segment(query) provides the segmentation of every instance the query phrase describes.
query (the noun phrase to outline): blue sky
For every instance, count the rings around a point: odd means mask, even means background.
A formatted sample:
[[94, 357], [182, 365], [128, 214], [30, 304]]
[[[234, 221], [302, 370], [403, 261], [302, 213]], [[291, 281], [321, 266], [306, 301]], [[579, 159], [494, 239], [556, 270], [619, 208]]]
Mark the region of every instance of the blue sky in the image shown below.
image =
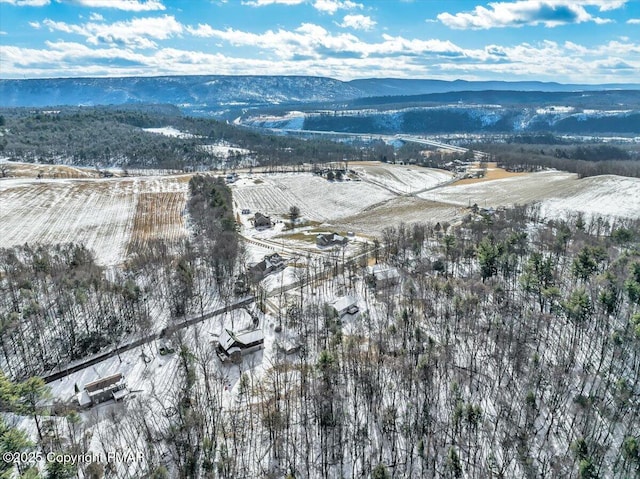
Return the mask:
[[23, 78], [98, 76], [152, 76], [168, 74], [267, 74], [327, 76], [343, 80], [374, 77], [486, 80], [532, 80], [584, 83], [638, 82], [640, 78], [640, 0], [529, 0], [482, 2], [477, 1], [383, 0], [0, 0], [0, 78]]

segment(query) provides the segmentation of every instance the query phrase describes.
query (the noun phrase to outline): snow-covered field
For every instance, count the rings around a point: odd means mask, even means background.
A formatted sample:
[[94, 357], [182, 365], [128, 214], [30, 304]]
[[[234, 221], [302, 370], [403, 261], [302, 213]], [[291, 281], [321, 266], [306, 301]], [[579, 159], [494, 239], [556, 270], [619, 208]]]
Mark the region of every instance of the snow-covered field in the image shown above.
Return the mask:
[[361, 165], [357, 163], [351, 163], [351, 168], [358, 173], [363, 180], [377, 184], [401, 194], [416, 192], [431, 188], [439, 184], [444, 183], [452, 179], [453, 175], [449, 172], [442, 170], [433, 169], [416, 166], [391, 165], [382, 163], [378, 164], [373, 164]]
[[[306, 173], [244, 176], [232, 186], [236, 211], [248, 208], [252, 214], [242, 216], [243, 225], [249, 228], [249, 218], [258, 211], [285, 220], [290, 206], [297, 205], [304, 219], [328, 224], [339, 231], [353, 231], [357, 234], [378, 235], [384, 227], [404, 222], [454, 222], [466, 213], [466, 207], [476, 204], [481, 207], [499, 207], [519, 204], [540, 203], [543, 217], [564, 217], [579, 211], [588, 215], [640, 218], [640, 179], [620, 177], [611, 175], [579, 179], [575, 174], [557, 171], [546, 171], [500, 179], [464, 184], [448, 184], [453, 177], [447, 172], [411, 166], [357, 163], [349, 165], [363, 181], [330, 182], [323, 178]], [[283, 233], [275, 228], [256, 235], [265, 238]]]
[[378, 236], [386, 226], [396, 226], [400, 223], [422, 223], [453, 222], [461, 215], [465, 213], [465, 208], [449, 204], [437, 203], [413, 197], [399, 197], [370, 210], [366, 211], [336, 221], [337, 228], [353, 231], [363, 235]]
[[469, 206], [475, 204], [481, 207], [490, 206], [495, 207], [529, 203], [555, 196], [578, 182], [577, 175], [565, 172], [551, 171], [545, 171], [522, 176], [468, 184], [462, 184], [447, 186], [418, 195], [419, 197], [433, 201], [463, 206]]
[[29, 179], [0, 179], [0, 223], [2, 227], [0, 238], [0, 247], [6, 247], [20, 244], [82, 242], [95, 253], [98, 263], [106, 265], [118, 264], [125, 258], [129, 247], [151, 238], [175, 239], [187, 233], [183, 213], [187, 199], [188, 177], [183, 176], [136, 178], [35, 180]]
[[250, 150], [242, 148], [236, 147], [226, 144], [218, 143], [220, 144], [201, 145], [199, 148], [203, 151], [217, 157], [228, 158], [233, 155], [246, 155], [250, 153]]
[[446, 186], [418, 195], [419, 197], [437, 202], [463, 206], [476, 204], [481, 207], [497, 207], [540, 202], [542, 215], [548, 217], [562, 217], [577, 211], [588, 215], [613, 216], [628, 218], [640, 218], [640, 179], [608, 175], [578, 179], [577, 175], [558, 171], [545, 171], [516, 177], [466, 184]]
[[285, 216], [291, 206], [299, 206], [302, 217], [309, 220], [324, 222], [355, 214], [374, 204], [393, 197], [392, 193], [380, 187], [363, 182], [345, 181], [331, 182], [310, 173], [294, 174], [254, 175], [241, 178], [231, 186], [237, 210], [250, 209], [252, 214], [258, 211], [267, 215]]
[[95, 169], [78, 167], [66, 165], [55, 165], [7, 161], [0, 159], [6, 172], [7, 177], [14, 178], [35, 178], [39, 176], [42, 178], [98, 178], [101, 174]]
[[548, 217], [566, 216], [572, 212], [580, 212], [586, 215], [608, 216], [640, 219], [640, 179], [609, 175], [601, 176], [585, 178], [573, 184], [572, 188], [568, 188], [560, 193], [559, 197], [547, 199], [541, 202], [541, 215]]

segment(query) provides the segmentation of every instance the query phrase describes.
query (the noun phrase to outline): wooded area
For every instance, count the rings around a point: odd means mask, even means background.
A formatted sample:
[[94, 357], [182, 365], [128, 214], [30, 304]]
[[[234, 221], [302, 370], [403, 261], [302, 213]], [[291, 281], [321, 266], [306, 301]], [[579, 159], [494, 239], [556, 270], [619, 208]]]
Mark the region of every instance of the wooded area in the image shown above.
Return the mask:
[[[388, 227], [357, 262], [335, 256], [325, 265], [327, 282], [301, 282], [282, 312], [282, 327], [303, 339], [298, 356], [273, 356], [261, 377], [250, 374], [251, 363], [240, 378], [235, 401], [227, 403], [226, 390], [229, 379], [209, 345], [196, 334], [177, 336], [179, 366], [172, 381], [175, 396], [161, 397], [152, 392], [119, 406], [95, 433], [104, 441], [127, 443], [145, 459], [126, 471], [127, 477], [233, 477], [256, 476], [319, 477], [632, 477], [640, 472], [639, 432], [640, 326], [640, 231], [638, 223], [575, 216], [571, 221], [539, 222], [536, 209], [522, 207], [495, 213], [472, 212], [461, 226], [413, 224]], [[159, 245], [149, 258], [141, 254], [129, 267], [144, 284], [125, 279], [105, 283], [81, 246], [62, 246], [51, 251], [20, 249], [3, 252], [3, 355], [14, 377], [32, 372], [43, 356], [65, 359], [74, 353], [73, 345], [88, 337], [106, 309], [117, 311], [107, 331], [132, 331], [146, 326], [142, 296], [168, 302], [174, 316], [198, 309], [201, 285], [213, 280], [222, 296], [235, 264], [233, 249], [219, 250], [221, 238], [234, 234], [227, 223], [229, 192], [216, 180], [197, 178], [192, 183], [191, 211], [197, 219], [194, 244], [172, 251]], [[45, 450], [83, 452], [90, 424], [73, 420], [75, 411], [66, 408], [52, 414], [66, 417], [72, 434], [49, 420]], [[337, 291], [364, 296], [367, 309], [348, 325], [326, 303]], [[364, 279], [368, 256], [401, 271], [401, 283], [377, 289]], [[109, 473], [96, 464], [84, 467], [85, 475], [98, 468], [95, 478]], [[312, 266], [300, 278], [314, 276]]]

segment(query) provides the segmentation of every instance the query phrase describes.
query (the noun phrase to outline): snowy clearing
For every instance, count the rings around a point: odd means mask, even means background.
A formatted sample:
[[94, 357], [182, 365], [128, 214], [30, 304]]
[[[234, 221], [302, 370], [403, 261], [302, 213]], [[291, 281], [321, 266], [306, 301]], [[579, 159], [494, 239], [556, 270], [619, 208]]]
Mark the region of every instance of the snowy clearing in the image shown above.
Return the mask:
[[577, 175], [570, 173], [555, 171], [546, 171], [527, 175], [468, 184], [462, 184], [447, 186], [418, 195], [419, 197], [433, 201], [463, 206], [469, 206], [475, 204], [482, 207], [489, 206], [495, 207], [529, 203], [556, 196], [565, 189], [578, 182]]
[[183, 132], [171, 126], [156, 128], [143, 128], [143, 131], [155, 134], [163, 135], [169, 137], [181, 138], [184, 139], [195, 138], [196, 136], [192, 134]]
[[219, 144], [202, 145], [197, 148], [215, 157], [228, 158], [235, 155], [246, 155], [252, 152], [247, 149], [236, 147], [226, 144], [219, 143]]
[[338, 228], [354, 231], [364, 235], [379, 236], [384, 228], [390, 226], [395, 226], [400, 223], [411, 223], [420, 222], [425, 223], [452, 222], [465, 213], [466, 209], [448, 204], [438, 203], [412, 197], [399, 197], [377, 207], [346, 218], [342, 218], [335, 223]]

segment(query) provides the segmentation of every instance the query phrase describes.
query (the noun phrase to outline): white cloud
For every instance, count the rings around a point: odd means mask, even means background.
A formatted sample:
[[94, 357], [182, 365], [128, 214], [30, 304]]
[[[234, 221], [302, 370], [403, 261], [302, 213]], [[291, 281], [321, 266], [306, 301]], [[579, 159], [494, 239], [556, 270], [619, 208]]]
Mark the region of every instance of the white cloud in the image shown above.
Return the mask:
[[343, 22], [339, 26], [346, 28], [352, 28], [358, 30], [369, 30], [373, 28], [376, 24], [370, 17], [362, 15], [347, 15], [343, 18]]
[[289, 5], [298, 5], [303, 3], [307, 0], [248, 0], [242, 2], [243, 5], [247, 5], [259, 7], [262, 6], [266, 6], [274, 4]]
[[348, 0], [243, 0], [241, 4], [258, 7], [273, 5], [298, 5], [306, 3], [311, 3], [316, 10], [333, 15], [339, 10], [351, 10], [359, 8], [362, 9], [364, 5]]
[[45, 6], [50, 4], [50, 0], [0, 0], [0, 3], [5, 3], [16, 6], [27, 6], [38, 7]]
[[187, 26], [186, 29], [189, 33], [197, 37], [211, 37], [215, 36], [215, 32], [211, 26], [206, 24], [200, 24], [196, 27]]
[[630, 19], [625, 23], [630, 24], [640, 24], [640, 18], [635, 19], [634, 17], [634, 19]]
[[89, 19], [92, 21], [104, 21], [104, 17], [103, 16], [95, 12], [90, 14]]
[[[369, 77], [430, 78], [453, 79], [462, 77], [469, 79], [551, 80], [568, 82], [589, 83], [620, 81], [624, 78], [634, 82], [640, 71], [640, 44], [611, 42], [591, 49], [576, 44], [564, 45], [549, 41], [534, 45], [524, 43], [513, 46], [488, 45], [474, 49], [464, 49], [454, 44], [437, 40], [419, 40], [387, 36], [379, 43], [361, 45], [360, 49], [372, 52], [371, 56], [359, 57], [287, 58], [268, 59], [262, 54], [259, 59], [233, 56], [207, 52], [162, 48], [144, 53], [115, 47], [100, 48], [73, 42], [46, 42], [46, 48], [32, 49], [0, 45], [0, 69], [5, 77], [106, 76], [172, 74], [273, 74], [291, 75], [301, 73], [345, 79]], [[387, 55], [384, 62], [373, 53], [385, 51], [396, 51], [395, 55]], [[321, 33], [320, 27], [310, 25], [304, 28], [305, 32]], [[620, 52], [625, 52], [623, 59], [619, 58]], [[350, 35], [345, 41], [355, 38]]]
[[108, 8], [129, 11], [134, 11], [138, 12], [143, 11], [150, 11], [165, 10], [165, 6], [158, 0], [65, 0], [69, 3], [75, 4], [80, 6], [92, 8]]
[[364, 5], [348, 0], [315, 0], [313, 4], [314, 8], [322, 12], [332, 15], [341, 9], [348, 10], [352, 10], [357, 8], [362, 9]]
[[600, 12], [620, 8], [625, 4], [627, 0], [520, 0], [513, 2], [490, 2], [487, 7], [477, 5], [473, 11], [453, 14], [446, 12], [438, 15], [437, 19], [447, 26], [454, 29], [485, 29], [503, 27], [520, 27], [526, 25], [543, 25], [547, 27], [553, 27], [565, 24], [592, 22], [600, 24], [608, 23], [612, 20], [593, 16], [585, 10], [585, 6], [599, 7]]
[[27, 23], [33, 28], [37, 29], [41, 28], [41, 24], [39, 22], [35, 21]]
[[428, 40], [408, 39], [383, 34], [381, 42], [367, 43], [350, 33], [333, 34], [321, 26], [315, 24], [305, 23], [292, 31], [280, 29], [276, 31], [270, 30], [263, 33], [255, 33], [233, 29], [217, 30], [208, 25], [199, 24], [197, 28], [187, 26], [187, 31], [197, 36], [218, 38], [238, 47], [254, 47], [272, 53], [277, 58], [289, 60], [299, 59], [360, 58], [401, 55], [442, 54], [449, 56], [463, 55], [463, 50], [451, 42], [434, 39]]
[[136, 48], [157, 48], [156, 43], [149, 39], [164, 40], [183, 33], [183, 26], [172, 15], [165, 15], [161, 17], [137, 18], [127, 21], [121, 21], [109, 24], [105, 23], [91, 22], [80, 25], [71, 24], [46, 19], [41, 23], [52, 31], [76, 34], [86, 37], [88, 43], [95, 45], [103, 44], [124, 46]]
[[608, 11], [618, 9], [623, 7], [629, 0], [584, 0], [580, 0], [576, 3], [581, 3], [587, 5], [598, 6], [601, 11]]

